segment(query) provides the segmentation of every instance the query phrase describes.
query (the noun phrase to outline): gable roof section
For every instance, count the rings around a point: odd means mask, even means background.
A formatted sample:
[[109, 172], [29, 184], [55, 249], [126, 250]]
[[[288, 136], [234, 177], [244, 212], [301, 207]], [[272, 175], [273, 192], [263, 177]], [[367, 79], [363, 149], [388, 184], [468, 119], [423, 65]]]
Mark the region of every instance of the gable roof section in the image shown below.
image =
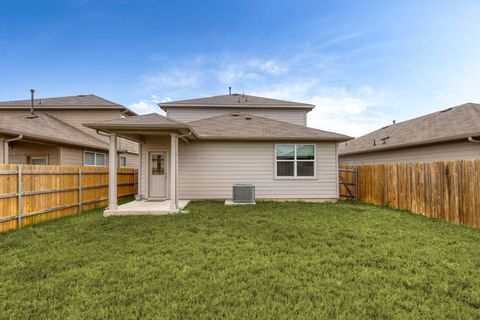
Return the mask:
[[[76, 109], [80, 108], [91, 109], [104, 109], [125, 110], [129, 114], [136, 115], [136, 113], [122, 105], [92, 94], [84, 95], [58, 97], [50, 98], [34, 99], [34, 105], [37, 110], [50, 109]], [[0, 102], [0, 109], [29, 109], [31, 102], [30, 98], [25, 100], [5, 101]]]
[[95, 129], [110, 128], [110, 129], [117, 128], [141, 128], [145, 129], [150, 128], [189, 128], [189, 126], [182, 122], [180, 122], [156, 113], [150, 113], [150, 114], [134, 116], [118, 119], [108, 120], [100, 122], [83, 124], [86, 126]]
[[267, 98], [249, 95], [234, 93], [234, 94], [215, 96], [208, 97], [160, 103], [158, 104], [164, 111], [168, 108], [175, 107], [224, 107], [247, 108], [290, 108], [311, 110], [315, 107], [314, 105], [303, 103], [281, 100]]
[[351, 139], [351, 137], [339, 134], [306, 127], [243, 113], [232, 113], [185, 123], [179, 122], [158, 114], [150, 114], [116, 120], [112, 120], [95, 123], [85, 124], [87, 127], [108, 132], [117, 130], [132, 129], [137, 129], [140, 134], [142, 130], [155, 129], [190, 129], [195, 138], [201, 140], [292, 140], [319, 141], [345, 141]]
[[108, 149], [108, 144], [64, 122], [59, 120], [54, 117], [44, 113], [37, 113], [38, 117], [34, 118], [28, 118], [24, 116], [6, 117], [0, 117], [0, 133], [18, 135], [39, 140], [61, 144], [65, 144], [100, 149]]
[[456, 140], [480, 135], [480, 104], [468, 103], [412, 119], [387, 126], [355, 139], [348, 141], [346, 146], [344, 143], [339, 146], [339, 154], [343, 155], [372, 152], [435, 143]]
[[232, 113], [194, 121], [188, 123], [194, 130], [200, 139], [211, 140], [306, 140], [345, 141], [352, 138], [344, 135], [293, 124], [243, 113]]

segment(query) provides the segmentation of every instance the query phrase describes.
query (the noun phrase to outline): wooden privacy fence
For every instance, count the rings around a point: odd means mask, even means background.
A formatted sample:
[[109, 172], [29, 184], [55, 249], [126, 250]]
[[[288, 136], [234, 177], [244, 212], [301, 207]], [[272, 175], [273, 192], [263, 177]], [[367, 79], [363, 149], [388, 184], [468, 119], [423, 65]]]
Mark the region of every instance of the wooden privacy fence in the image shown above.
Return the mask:
[[[31, 165], [0, 165], [0, 232], [5, 231], [41, 221], [54, 219], [58, 217], [72, 215], [87, 210], [108, 205], [108, 168], [88, 167], [74, 167]], [[137, 187], [137, 170], [130, 168], [118, 168], [118, 198], [134, 195]]]
[[346, 168], [339, 167], [339, 194], [340, 198], [345, 199], [357, 199], [357, 195], [358, 191], [357, 188], [358, 182], [358, 178], [357, 171], [355, 167], [344, 167]]
[[357, 200], [364, 202], [379, 205], [384, 205], [394, 208], [407, 210], [430, 217], [439, 218], [451, 222], [463, 224], [480, 228], [480, 160], [458, 160], [456, 161], [449, 161], [418, 163], [371, 164], [355, 166], [341, 165], [342, 170], [356, 168], [358, 177]]

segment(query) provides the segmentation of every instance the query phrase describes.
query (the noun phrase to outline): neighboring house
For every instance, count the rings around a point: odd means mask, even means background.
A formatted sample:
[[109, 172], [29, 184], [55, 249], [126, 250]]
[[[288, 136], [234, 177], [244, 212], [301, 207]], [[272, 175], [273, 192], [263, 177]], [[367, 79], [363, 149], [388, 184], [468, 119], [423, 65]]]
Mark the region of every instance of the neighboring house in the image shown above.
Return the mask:
[[[75, 96], [40, 99], [33, 99], [34, 113], [39, 117], [30, 117], [31, 100], [24, 100], [0, 102], [0, 163], [41, 164], [73, 166], [108, 166], [108, 137], [99, 134], [94, 130], [81, 125], [86, 122], [117, 119], [135, 115], [134, 112], [123, 106], [94, 95], [80, 95]], [[119, 139], [118, 148], [118, 164], [123, 167], [138, 167], [138, 144], [129, 140]]]
[[468, 103], [405, 121], [392, 124], [358, 138], [339, 144], [339, 158], [340, 164], [355, 164], [401, 162], [422, 162], [448, 160], [480, 159], [480, 145], [478, 139], [480, 135], [480, 104]]
[[[178, 199], [230, 199], [232, 195], [232, 185], [240, 183], [254, 184], [257, 198], [270, 199], [296, 199], [329, 200], [338, 199], [337, 162], [337, 143], [351, 138], [344, 135], [306, 127], [306, 113], [312, 109], [313, 105], [236, 94], [158, 104], [167, 112], [167, 117], [156, 114], [144, 115], [115, 120], [85, 124], [90, 128], [102, 131], [111, 135], [110, 144], [114, 151], [117, 136], [140, 142], [139, 194], [144, 198], [152, 200], [170, 200], [172, 210], [178, 209]], [[109, 209], [116, 209], [116, 188], [111, 189]], [[110, 178], [116, 178], [114, 166], [110, 170]], [[111, 186], [117, 185], [111, 180]]]

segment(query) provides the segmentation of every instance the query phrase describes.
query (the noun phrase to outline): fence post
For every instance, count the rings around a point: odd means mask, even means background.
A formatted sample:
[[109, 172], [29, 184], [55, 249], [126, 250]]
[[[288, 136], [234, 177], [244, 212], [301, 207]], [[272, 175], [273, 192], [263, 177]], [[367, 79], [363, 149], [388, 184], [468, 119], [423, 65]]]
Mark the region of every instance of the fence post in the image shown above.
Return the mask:
[[20, 163], [18, 166], [18, 199], [17, 218], [18, 216], [17, 228], [21, 228], [22, 224], [22, 166]]
[[82, 211], [82, 173], [81, 168], [79, 168], [78, 175], [78, 213], [81, 213]]

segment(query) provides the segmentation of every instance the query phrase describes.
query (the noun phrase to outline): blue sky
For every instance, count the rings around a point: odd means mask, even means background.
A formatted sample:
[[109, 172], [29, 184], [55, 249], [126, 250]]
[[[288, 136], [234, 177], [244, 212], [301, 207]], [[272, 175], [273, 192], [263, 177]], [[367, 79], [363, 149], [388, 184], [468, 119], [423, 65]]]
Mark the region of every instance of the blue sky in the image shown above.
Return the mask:
[[359, 136], [394, 120], [399, 121], [465, 102], [480, 102], [480, 1], [175, 1], [72, 0], [42, 1], [18, 1], [2, 0], [0, 4], [0, 100], [28, 99], [29, 88], [36, 88], [39, 97], [60, 96], [93, 93], [133, 108], [140, 113], [159, 112], [156, 102], [228, 93], [229, 85], [237, 92], [312, 103], [318, 106], [309, 116], [310, 126]]

